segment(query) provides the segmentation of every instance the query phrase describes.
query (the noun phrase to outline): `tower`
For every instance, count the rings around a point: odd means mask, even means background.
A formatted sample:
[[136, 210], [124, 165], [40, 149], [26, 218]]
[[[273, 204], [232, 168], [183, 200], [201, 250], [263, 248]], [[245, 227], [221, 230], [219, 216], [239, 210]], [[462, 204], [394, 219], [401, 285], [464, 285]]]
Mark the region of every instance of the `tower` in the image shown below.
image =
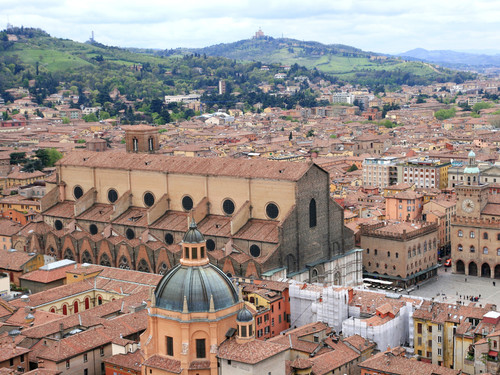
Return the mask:
[[[148, 320], [148, 327], [141, 337], [141, 343], [145, 356], [144, 367], [148, 375], [148, 368], [163, 374], [180, 374], [185, 375], [206, 374], [217, 375], [217, 348], [237, 326], [237, 317], [242, 310], [243, 304], [233, 284], [223, 272], [209, 262], [206, 250], [206, 242], [193, 219], [181, 243], [181, 257], [180, 264], [168, 272], [158, 284], [152, 297]], [[249, 319], [246, 314], [240, 320]], [[248, 321], [240, 323], [248, 325]]]
[[464, 171], [464, 184], [456, 185], [455, 188], [457, 195], [457, 216], [461, 216], [475, 218], [479, 218], [481, 212], [487, 202], [488, 188], [488, 184], [481, 184], [480, 179], [480, 171], [476, 163], [476, 154], [471, 150], [468, 155], [468, 164]]
[[159, 150], [159, 140], [158, 131], [156, 127], [145, 125], [136, 125], [127, 127], [125, 131], [126, 152], [143, 153], [153, 153]]
[[236, 320], [238, 328], [237, 330], [236, 343], [241, 344], [255, 339], [255, 332], [254, 327], [255, 327], [253, 314], [248, 310], [246, 306], [245, 306], [238, 312]]

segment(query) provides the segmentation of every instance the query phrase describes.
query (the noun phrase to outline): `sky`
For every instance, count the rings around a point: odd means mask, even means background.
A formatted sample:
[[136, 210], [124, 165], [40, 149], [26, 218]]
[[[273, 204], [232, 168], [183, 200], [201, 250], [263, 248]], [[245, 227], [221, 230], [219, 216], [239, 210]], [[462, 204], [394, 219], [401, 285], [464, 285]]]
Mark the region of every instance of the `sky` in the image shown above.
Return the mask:
[[368, 51], [393, 54], [416, 48], [462, 50], [500, 50], [500, 0], [300, 0], [185, 0], [181, 1], [163, 0], [0, 0], [0, 29], [4, 29], [9, 23], [15, 26], [36, 27], [43, 29], [53, 36], [85, 42], [94, 30], [96, 41], [112, 46], [167, 49], [181, 47], [202, 47], [220, 43], [227, 43], [250, 38], [260, 27], [266, 35], [321, 42], [327, 44], [345, 44]]

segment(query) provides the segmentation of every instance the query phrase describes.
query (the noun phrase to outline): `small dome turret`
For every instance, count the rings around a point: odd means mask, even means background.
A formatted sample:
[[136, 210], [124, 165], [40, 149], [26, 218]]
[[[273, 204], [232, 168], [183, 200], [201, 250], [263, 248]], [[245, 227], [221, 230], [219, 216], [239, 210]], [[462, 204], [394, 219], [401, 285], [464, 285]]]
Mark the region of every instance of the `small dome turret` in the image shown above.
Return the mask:
[[204, 235], [203, 237], [202, 233], [198, 230], [196, 222], [192, 219], [188, 230], [185, 234], [183, 238], [183, 242], [186, 243], [200, 243], [205, 242]]
[[253, 319], [253, 315], [245, 306], [238, 312], [236, 320], [239, 322], [251, 322]]

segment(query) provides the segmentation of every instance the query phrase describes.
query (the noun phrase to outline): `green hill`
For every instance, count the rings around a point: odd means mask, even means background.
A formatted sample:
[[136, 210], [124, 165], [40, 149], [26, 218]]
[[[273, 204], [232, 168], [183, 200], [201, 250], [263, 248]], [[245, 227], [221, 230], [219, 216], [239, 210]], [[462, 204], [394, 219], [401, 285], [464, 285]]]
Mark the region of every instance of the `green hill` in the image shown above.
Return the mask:
[[381, 54], [363, 51], [359, 49], [341, 44], [327, 45], [316, 42], [294, 40], [296, 39], [266, 37], [259, 39], [249, 39], [227, 44], [219, 44], [199, 49], [173, 50], [177, 52], [189, 52], [229, 58], [241, 61], [259, 61], [263, 63], [277, 63], [287, 65], [298, 64], [309, 69], [315, 68], [324, 73], [331, 75], [348, 82], [372, 85], [412, 84], [425, 84], [435, 81], [442, 82], [450, 80], [459, 81], [472, 76], [464, 73], [436, 67], [429, 64], [416, 61], [407, 61], [399, 57], [386, 56]]

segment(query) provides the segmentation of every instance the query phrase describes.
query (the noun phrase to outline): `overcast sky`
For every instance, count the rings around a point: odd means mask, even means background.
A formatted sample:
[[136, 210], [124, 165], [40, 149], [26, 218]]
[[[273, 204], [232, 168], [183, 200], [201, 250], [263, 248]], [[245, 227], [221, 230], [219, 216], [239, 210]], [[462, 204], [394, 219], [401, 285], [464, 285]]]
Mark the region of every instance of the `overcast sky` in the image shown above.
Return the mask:
[[151, 48], [200, 47], [250, 38], [260, 26], [266, 35], [316, 41], [324, 43], [340, 43], [370, 51], [386, 53], [398, 53], [419, 47], [427, 49], [480, 50], [500, 50], [500, 0], [290, 0], [286, 1], [272, 0], [183, 0], [179, 1], [165, 0], [0, 0], [0, 25], [3, 30], [9, 21], [14, 26], [40, 27], [56, 37], [67, 38], [83, 42], [89, 39], [92, 29], [97, 41], [108, 45]]

